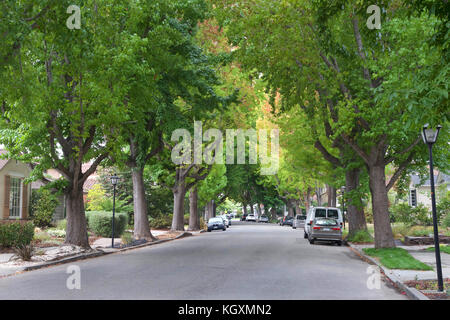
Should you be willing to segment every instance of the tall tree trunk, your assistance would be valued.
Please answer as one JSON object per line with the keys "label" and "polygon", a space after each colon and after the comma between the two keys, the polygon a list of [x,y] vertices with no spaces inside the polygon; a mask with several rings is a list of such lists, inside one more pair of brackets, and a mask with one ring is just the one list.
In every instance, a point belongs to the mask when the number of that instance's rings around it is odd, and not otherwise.
{"label": "tall tree trunk", "polygon": [[250,204],[250,210],[252,215],[254,215],[254,208],[253,204]]}
{"label": "tall tree trunk", "polygon": [[207,204],[207,214],[208,220],[211,218],[215,217],[215,207],[214,200],[210,200]]}
{"label": "tall tree trunk", "polygon": [[174,203],[173,216],[171,230],[180,231],[184,231],[184,201],[186,193],[186,189],[184,183],[185,182],[179,182],[173,191],[174,197]]}
{"label": "tall tree trunk", "polygon": [[295,206],[295,210],[297,215],[301,215],[302,213],[301,207],[300,206],[300,202],[299,200],[295,200],[294,202]]}
{"label": "tall tree trunk", "polygon": [[78,246],[85,248],[90,248],[88,239],[87,226],[84,207],[82,184],[79,188],[66,191],[65,195],[66,199],[66,211],[67,223],[66,232],[65,243]]}
{"label": "tall tree trunk", "polygon": [[244,215],[247,215],[247,204],[243,204],[243,211]]}
{"label": "tall tree trunk", "polygon": [[332,187],[334,186],[327,185],[327,189],[328,205],[330,207],[336,207],[336,188]]}
{"label": "tall tree trunk", "polygon": [[375,236],[375,248],[384,248],[395,247],[393,235],[390,223],[389,212],[388,210],[389,204],[385,179],[385,165],[372,165],[368,166],[369,172],[369,185],[371,193]]}
{"label": "tall tree trunk", "polygon": [[[356,232],[363,230],[367,230],[366,220],[365,218],[364,211],[360,200],[359,203],[353,203],[352,199],[347,199],[344,204],[347,210],[347,215],[349,231],[349,237],[353,236]],[[349,192],[358,188],[359,184],[359,176],[361,172],[361,169],[357,168],[347,170],[345,175],[346,181],[346,192]]]}
{"label": "tall tree trunk", "polygon": [[288,211],[288,216],[293,217],[294,217],[295,213],[294,215],[294,207],[292,199],[290,199],[287,201]]}
{"label": "tall tree trunk", "polygon": [[307,191],[305,196],[305,200],[304,200],[306,212],[307,214],[311,206],[311,188],[309,187],[308,186]]}
{"label": "tall tree trunk", "polygon": [[146,203],[144,182],[143,175],[143,169],[135,167],[132,170],[133,194],[134,218],[134,235],[135,239],[157,240],[152,236],[148,219],[147,203]]}
{"label": "tall tree trunk", "polygon": [[271,207],[270,211],[272,219],[274,220],[278,219],[277,218],[276,208],[275,207]]}
{"label": "tall tree trunk", "polygon": [[321,188],[319,188],[317,187],[315,191],[316,193],[316,195],[318,206],[322,206],[322,199],[321,192]]}
{"label": "tall tree trunk", "polygon": [[190,212],[189,219],[189,226],[188,230],[191,231],[195,231],[200,229],[198,213],[198,193],[197,186],[194,186],[191,190],[189,196],[189,208]]}

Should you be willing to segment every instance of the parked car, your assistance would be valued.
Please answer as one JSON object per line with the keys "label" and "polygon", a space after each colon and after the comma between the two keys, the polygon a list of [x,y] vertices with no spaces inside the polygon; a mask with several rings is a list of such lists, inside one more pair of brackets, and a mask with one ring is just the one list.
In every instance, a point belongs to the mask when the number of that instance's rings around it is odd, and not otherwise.
{"label": "parked car", "polygon": [[249,214],[243,214],[240,220],[242,221],[246,221],[246,219],[248,215]]}
{"label": "parked car", "polygon": [[224,221],[224,223],[227,228],[231,225],[231,222],[226,215],[222,215],[220,216]]}
{"label": "parked car", "polygon": [[292,227],[293,229],[300,228],[304,228],[306,217],[306,215],[301,215],[297,214],[294,219],[293,222]]}
{"label": "parked car", "polygon": [[293,217],[290,216],[286,216],[282,218],[280,222],[280,226],[288,225],[291,226],[293,225]]}
{"label": "parked car", "polygon": [[246,221],[251,221],[256,222],[256,218],[253,214],[249,214],[246,218]]}
{"label": "parked car", "polygon": [[304,238],[308,238],[309,234],[311,231],[311,226],[313,222],[316,218],[331,218],[337,220],[340,227],[342,228],[343,224],[343,221],[342,214],[339,208],[331,207],[312,207],[308,212],[305,223],[304,230]]}
{"label": "parked car", "polygon": [[268,217],[263,215],[263,216],[260,217],[258,221],[259,222],[268,223],[269,221]]}
{"label": "parked car", "polygon": [[210,232],[213,230],[221,230],[226,231],[226,227],[222,218],[218,217],[213,217],[208,220],[208,227],[207,231]]}
{"label": "parked car", "polygon": [[327,218],[315,218],[311,226],[311,231],[308,236],[308,239],[311,244],[314,244],[315,240],[330,241],[337,243],[338,245],[342,245],[342,229],[337,219]]}

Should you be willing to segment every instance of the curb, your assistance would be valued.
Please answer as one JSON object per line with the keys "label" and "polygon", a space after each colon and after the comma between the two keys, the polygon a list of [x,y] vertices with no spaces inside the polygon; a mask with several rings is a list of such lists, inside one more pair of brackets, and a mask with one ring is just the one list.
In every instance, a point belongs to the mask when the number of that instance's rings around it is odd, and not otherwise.
{"label": "curb", "polygon": [[48,262],[41,264],[36,265],[23,268],[20,272],[36,270],[47,267],[71,262],[79,260],[82,260],[120,252],[131,250],[154,245],[186,237],[192,236],[192,233],[188,232],[184,232],[174,238],[170,239],[163,239],[142,244],[135,246],[123,248],[113,251],[103,251],[102,248],[97,249],[100,251],[87,254],[80,254],[58,260]]}
{"label": "curb", "polygon": [[86,254],[76,255],[58,260],[52,261],[45,263],[27,267],[23,268],[22,271],[30,271],[39,269],[59,264],[62,264],[74,261],[87,259],[90,258],[96,257],[108,254],[113,252],[109,252],[97,251],[97,252]]}
{"label": "curb", "polygon": [[386,277],[400,289],[405,292],[407,296],[411,299],[416,300],[431,300],[417,289],[406,286],[398,277],[393,274],[391,270],[384,267],[375,259],[367,255],[361,250],[349,242],[348,244],[353,250],[357,252],[360,257],[364,260],[368,261],[369,263],[377,265],[381,270]]}

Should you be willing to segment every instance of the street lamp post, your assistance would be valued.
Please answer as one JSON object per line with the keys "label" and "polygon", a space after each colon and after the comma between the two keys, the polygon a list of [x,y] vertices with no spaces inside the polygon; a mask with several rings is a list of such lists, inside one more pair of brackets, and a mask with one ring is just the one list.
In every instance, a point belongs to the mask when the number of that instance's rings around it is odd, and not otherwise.
{"label": "street lamp post", "polygon": [[436,130],[428,128],[428,123],[422,128],[422,136],[424,143],[428,145],[429,153],[430,181],[431,189],[432,211],[433,220],[434,238],[435,251],[436,261],[436,268],[438,280],[438,290],[443,292],[443,283],[441,262],[439,242],[438,225],[437,221],[436,208],[435,192],[434,179],[433,160],[432,155],[432,145],[436,142],[441,126],[437,126]]}
{"label": "street lamp post", "polygon": [[344,186],[341,187],[342,201],[342,209],[343,225],[344,229],[346,228],[345,223],[345,212],[344,195],[346,187]]}
{"label": "street lamp post", "polygon": [[119,177],[115,175],[114,175],[110,177],[112,185],[113,185],[113,205],[112,224],[112,248],[114,248],[114,229],[115,211],[115,204],[116,188],[117,182],[118,184]]}

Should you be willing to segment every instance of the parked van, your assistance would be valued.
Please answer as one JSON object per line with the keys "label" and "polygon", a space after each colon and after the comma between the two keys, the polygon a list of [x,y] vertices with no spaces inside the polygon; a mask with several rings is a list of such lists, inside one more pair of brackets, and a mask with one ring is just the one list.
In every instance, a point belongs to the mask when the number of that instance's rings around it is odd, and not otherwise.
{"label": "parked van", "polygon": [[304,238],[306,239],[310,233],[311,231],[311,226],[316,218],[330,218],[335,219],[338,221],[338,225],[342,228],[343,224],[343,220],[342,213],[339,208],[333,207],[313,207],[308,211],[304,227]]}

